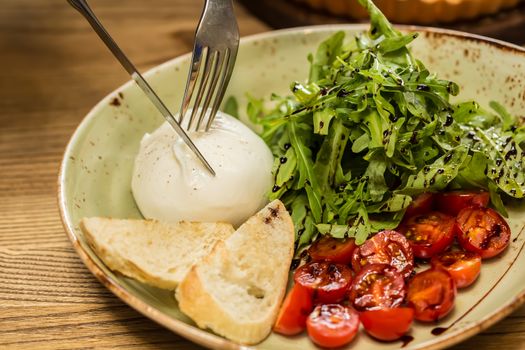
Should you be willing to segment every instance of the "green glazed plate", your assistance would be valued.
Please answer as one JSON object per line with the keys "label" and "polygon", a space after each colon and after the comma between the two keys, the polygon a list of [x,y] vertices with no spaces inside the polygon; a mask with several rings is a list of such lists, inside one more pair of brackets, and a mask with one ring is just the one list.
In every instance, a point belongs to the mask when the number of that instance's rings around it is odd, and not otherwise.
{"label": "green glazed plate", "polygon": [[[106,97],[92,109],[74,133],[65,152],[59,176],[59,204],[65,229],[79,255],[91,272],[118,297],[149,318],[194,342],[213,349],[317,349],[306,335],[288,337],[272,334],[260,344],[250,347],[238,345],[208,331],[197,328],[194,323],[180,312],[172,292],[149,287],[108,270],[86,243],[78,225],[80,218],[91,216],[106,216],[118,218],[140,218],[130,187],[133,161],[144,133],[154,131],[164,120],[134,83],[129,82]],[[523,250],[525,242],[525,206],[509,208],[513,242],[501,257],[484,262],[481,276],[474,285],[458,293],[455,310],[438,324],[446,330],[439,335],[430,333],[436,325],[414,324],[410,335],[414,339],[389,343],[376,342],[362,332],[348,347],[357,350],[396,349],[405,345],[404,349],[433,349],[444,348],[467,338],[488,327],[507,315],[525,301],[525,254]],[[506,105],[514,115],[525,115],[525,50],[517,46],[463,33],[420,27],[404,27],[423,33],[412,45],[415,56],[421,59],[431,71],[438,72],[443,78],[457,81],[461,87],[460,99],[464,100],[474,98],[486,106],[491,99]],[[269,97],[272,92],[286,94],[290,82],[305,80],[308,70],[307,54],[313,52],[321,41],[336,30],[344,30],[350,35],[368,28],[361,25],[309,27],[271,32],[242,39],[234,74],[226,96],[233,95],[238,99],[242,111],[246,103],[246,93],[259,97]],[[185,55],[150,70],[145,76],[161,97],[173,111],[177,111],[181,100],[191,56]]]}

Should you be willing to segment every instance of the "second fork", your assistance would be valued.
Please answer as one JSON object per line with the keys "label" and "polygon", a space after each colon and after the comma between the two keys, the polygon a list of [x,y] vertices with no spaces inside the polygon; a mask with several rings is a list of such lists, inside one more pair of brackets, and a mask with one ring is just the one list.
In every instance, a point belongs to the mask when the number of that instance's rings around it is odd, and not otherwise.
{"label": "second fork", "polygon": [[[233,9],[233,0],[206,0],[204,8],[195,34],[195,40],[188,77],[180,111],[179,121],[181,125],[187,125],[187,131],[209,130],[222,101],[227,87],[232,74],[237,54],[239,42],[239,32]],[[190,114],[189,121],[185,123],[186,114]],[[188,112],[192,104],[191,113]]]}

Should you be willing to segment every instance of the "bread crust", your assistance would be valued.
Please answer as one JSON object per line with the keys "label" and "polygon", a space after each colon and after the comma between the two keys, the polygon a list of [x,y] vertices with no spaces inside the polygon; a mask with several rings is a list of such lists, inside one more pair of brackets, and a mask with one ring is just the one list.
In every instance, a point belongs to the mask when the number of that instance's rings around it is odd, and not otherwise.
{"label": "bread crust", "polygon": [[[80,227],[89,245],[108,268],[141,282],[158,288],[174,290],[189,270],[195,261],[206,255],[211,251],[213,244],[208,247],[204,244],[208,241],[216,242],[224,239],[234,232],[233,226],[226,223],[202,223],[180,222],[176,224],[163,223],[153,220],[117,219],[95,217],[91,218],[83,218],[80,222]],[[141,249],[145,256],[130,255],[129,251],[124,251],[120,245],[128,238],[132,236],[142,236],[135,243],[155,238],[156,233],[162,244],[178,248],[173,250],[171,260],[175,260],[179,256],[189,250],[195,258],[187,258],[187,262],[178,265],[169,272],[155,270],[155,266],[151,266],[147,261],[158,259],[155,249]],[[179,240],[192,235],[198,232],[198,238],[202,238],[204,242],[191,241],[191,246],[184,247],[177,244]]]}
{"label": "bread crust", "polygon": [[[277,311],[273,311],[268,315],[271,319],[249,323],[243,322],[239,322],[237,318],[225,311],[224,309],[207,289],[203,283],[197,267],[194,265],[179,286],[176,292],[177,298],[181,311],[190,316],[199,327],[204,329],[209,328],[218,334],[234,341],[248,345],[257,343],[264,339],[270,332]],[[216,254],[221,255],[225,254],[224,243],[218,242],[213,251],[206,259],[213,259]],[[223,255],[222,259],[227,259]]]}
{"label": "bread crust", "polygon": [[[285,294],[290,265],[293,255],[294,230],[292,221],[284,206],[280,201],[277,200],[271,203],[249,220],[227,239],[223,242],[217,242],[209,255],[193,266],[178,287],[176,295],[181,311],[193,319],[200,328],[208,328],[220,335],[237,342],[249,345],[258,343],[266,338],[270,332],[279,310],[280,305]],[[261,261],[257,267],[262,270],[270,268],[276,272],[276,277],[272,282],[275,294],[271,304],[261,319],[242,320],[231,312],[231,308],[236,301],[232,300],[230,305],[225,305],[216,297],[219,292],[207,283],[206,271],[218,265],[241,264],[240,259],[233,255],[231,245],[244,237],[238,235],[250,235],[261,238],[259,242],[252,242],[252,244],[269,244],[275,237],[262,238],[267,230],[276,230],[270,234],[282,234],[287,236],[282,237],[285,248],[276,246],[273,250],[274,255],[272,261]],[[260,259],[266,258],[262,254]]]}

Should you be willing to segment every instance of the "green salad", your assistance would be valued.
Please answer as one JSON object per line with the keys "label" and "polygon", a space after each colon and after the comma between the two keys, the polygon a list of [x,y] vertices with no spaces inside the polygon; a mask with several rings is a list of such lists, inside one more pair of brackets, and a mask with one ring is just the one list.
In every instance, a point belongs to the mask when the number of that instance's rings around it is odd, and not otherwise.
{"label": "green salad", "polygon": [[441,79],[427,69],[424,64],[412,55],[408,45],[419,36],[414,33],[402,33],[395,29],[370,0],[358,0],[370,12],[371,26],[368,32],[345,41],[345,32],[337,32],[321,43],[315,54],[309,55],[310,70],[307,82],[292,82],[290,96],[272,96],[274,108],[268,111],[263,100],[250,97],[248,114],[251,121],[262,126],[262,136],[276,157],[273,168],[274,184],[269,199],[280,198],[291,212],[296,232],[296,253],[306,246],[319,234],[328,234],[337,238],[354,237],[357,244],[364,242],[370,235],[378,231],[397,227],[413,198],[424,192],[435,192],[447,189],[484,189],[490,192],[492,205],[505,216],[502,197],[524,198],[525,194],[524,152],[525,128],[497,102],[491,102],[489,111],[475,101],[452,103],[449,97],[458,95],[460,89],[456,83]]}

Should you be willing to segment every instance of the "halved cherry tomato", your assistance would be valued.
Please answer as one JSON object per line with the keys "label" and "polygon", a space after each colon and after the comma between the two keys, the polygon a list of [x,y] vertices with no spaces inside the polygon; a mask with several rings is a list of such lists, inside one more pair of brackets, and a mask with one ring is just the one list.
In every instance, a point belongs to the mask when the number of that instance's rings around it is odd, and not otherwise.
{"label": "halved cherry tomato", "polygon": [[375,310],[397,307],[403,302],[406,294],[406,287],[403,276],[392,266],[384,264],[370,264],[366,266],[356,275],[349,292],[349,300],[358,311]]}
{"label": "halved cherry tomato", "polygon": [[343,264],[349,264],[352,258],[352,254],[356,246],[354,238],[343,240],[334,238],[328,235],[325,235],[317,240],[308,250],[310,257],[315,261],[326,261]]}
{"label": "halved cherry tomato", "polygon": [[490,194],[485,191],[474,191],[470,192],[464,191],[452,191],[450,192],[445,192],[437,194],[436,199],[436,206],[439,211],[450,215],[455,216],[463,209],[470,206],[482,207],[486,207],[488,205],[490,198]]}
{"label": "halved cherry tomato", "polygon": [[458,240],[461,246],[466,250],[478,253],[484,259],[493,257],[499,254],[509,245],[511,233],[509,226],[503,217],[491,208],[482,208],[470,207],[461,210],[457,217],[458,236]]}
{"label": "halved cherry tomato", "polygon": [[306,327],[306,320],[313,308],[313,304],[311,291],[310,291],[299,284],[294,284],[294,285],[286,297],[281,307],[275,324],[273,330],[278,333],[285,335],[294,335],[303,331]]}
{"label": "halved cherry tomato", "polygon": [[355,249],[352,259],[352,267],[357,274],[364,266],[371,264],[387,264],[393,266],[401,273],[404,278],[408,278],[412,274],[414,267],[413,253],[409,243],[405,237],[396,231],[382,231],[366,241],[360,246]]}
{"label": "halved cherry tomato", "polygon": [[327,304],[317,306],[307,319],[307,331],[309,336],[314,343],[322,347],[331,348],[340,347],[352,341],[357,333],[359,325],[359,314],[351,308],[337,304]]}
{"label": "halved cherry tomato", "polygon": [[415,275],[409,284],[407,298],[409,306],[413,307],[415,312],[415,319],[427,322],[435,321],[447,315],[453,309],[456,292],[456,286],[451,276],[446,270],[431,268]]}
{"label": "halved cherry tomato", "polygon": [[481,269],[481,256],[477,253],[465,251],[451,251],[442,253],[431,258],[431,263],[432,267],[444,269],[448,271],[454,280],[457,288],[463,288],[469,286],[476,280],[480,273]]}
{"label": "halved cherry tomato", "polygon": [[295,271],[294,278],[295,282],[300,285],[313,292],[314,302],[319,303],[336,303],[342,300],[345,296],[351,284],[352,278],[352,270],[346,265],[323,262],[310,262],[300,267]]}
{"label": "halved cherry tomato", "polygon": [[414,319],[414,312],[413,308],[399,307],[397,308],[389,308],[378,310],[367,311],[360,313],[360,319],[367,333],[377,339],[384,341],[392,341],[398,339],[408,332]]}
{"label": "halved cherry tomato", "polygon": [[411,217],[398,228],[399,232],[405,235],[412,247],[414,256],[420,258],[429,258],[447,249],[453,243],[455,228],[455,219],[448,215],[437,212],[429,212],[429,213]]}
{"label": "halved cherry tomato", "polygon": [[426,192],[421,194],[414,198],[412,202],[406,210],[405,215],[406,218],[427,213],[431,211],[433,206],[435,197],[433,193],[429,192]]}

